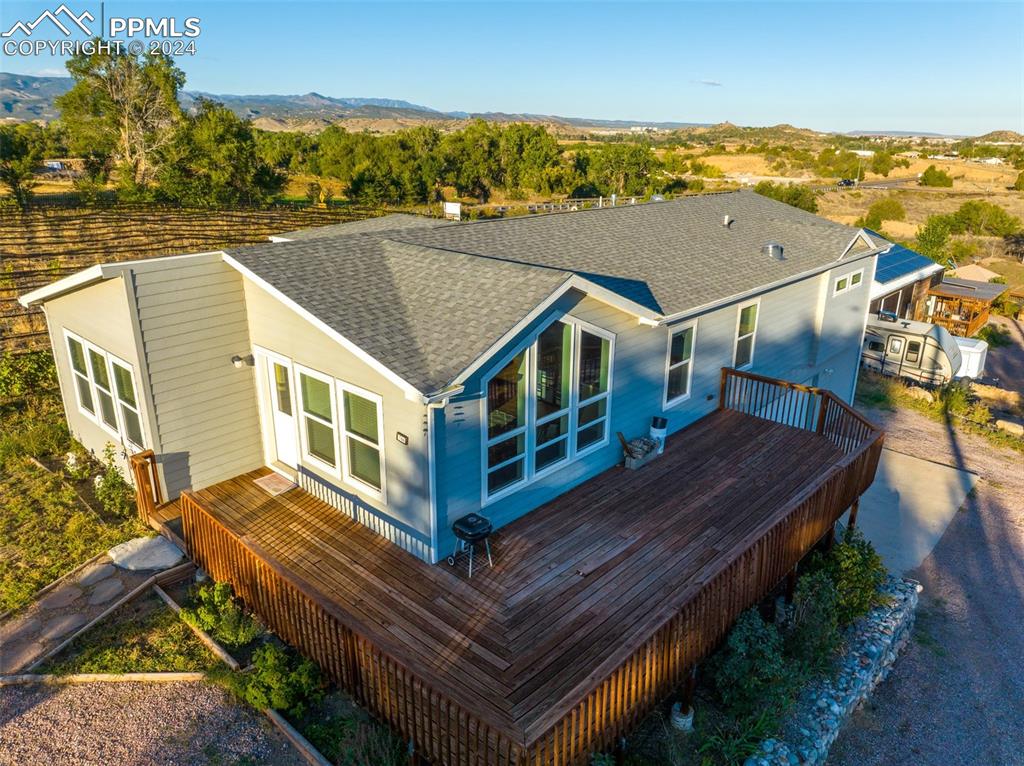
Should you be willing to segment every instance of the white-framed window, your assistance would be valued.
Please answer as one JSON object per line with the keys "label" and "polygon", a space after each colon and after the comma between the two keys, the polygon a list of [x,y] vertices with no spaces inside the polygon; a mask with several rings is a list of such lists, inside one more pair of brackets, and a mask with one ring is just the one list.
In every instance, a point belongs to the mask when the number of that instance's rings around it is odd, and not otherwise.
{"label": "white-framed window", "polygon": [[754,356],[756,333],[759,310],[759,300],[750,302],[739,305],[737,315],[737,321],[736,340],[734,350],[733,366],[737,369],[746,369],[751,368]]}
{"label": "white-framed window", "polygon": [[342,450],[344,479],[383,501],[385,468],[383,441],[383,402],[381,396],[337,380],[339,400],[341,404]]}
{"label": "white-framed window", "polygon": [[319,465],[336,477],[341,477],[338,447],[337,408],[334,379],[322,373],[295,364],[295,370],[298,377],[300,428],[300,441],[303,458],[315,465]]}
{"label": "white-framed window", "polygon": [[612,366],[614,335],[565,315],[543,329],[531,345],[515,354],[485,382],[483,433],[483,500],[485,504],[513,491],[520,486],[608,443]]}
{"label": "white-framed window", "polygon": [[145,448],[145,437],[140,405],[132,365],[76,334],[65,329],[64,333],[77,404],[80,412],[109,433],[123,445],[141,450]]}
{"label": "white-framed window", "polygon": [[693,367],[693,356],[695,343],[696,321],[672,328],[669,334],[666,361],[666,372],[664,402],[666,408],[687,400],[690,396]]}
{"label": "white-framed window", "polygon": [[863,282],[863,269],[861,269],[842,276],[835,279],[834,284],[833,296],[836,296],[856,288]]}

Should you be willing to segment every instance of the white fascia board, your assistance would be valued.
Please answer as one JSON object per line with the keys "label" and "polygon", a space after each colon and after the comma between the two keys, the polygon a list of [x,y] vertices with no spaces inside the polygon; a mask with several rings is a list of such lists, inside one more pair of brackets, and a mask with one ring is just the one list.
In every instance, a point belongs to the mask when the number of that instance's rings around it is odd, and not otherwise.
{"label": "white fascia board", "polygon": [[465,381],[511,341],[518,334],[546,311],[560,298],[572,289],[576,289],[598,300],[639,318],[641,322],[656,325],[661,316],[611,291],[577,275],[572,275],[562,283],[547,297],[482,353],[453,380],[453,385],[462,389]]}
{"label": "white fascia board", "polygon": [[237,270],[244,276],[337,342],[344,348],[405,392],[408,399],[425,403],[427,398],[424,393],[355,344],[349,340],[285,294],[225,253],[223,257],[224,262]]}
{"label": "white fascia board", "polygon": [[945,270],[941,264],[935,263],[929,265],[891,281],[883,283],[873,280],[870,295],[871,300],[881,297],[934,274]]}
{"label": "white fascia board", "polygon": [[268,238],[271,243],[281,243],[295,241],[289,238],[275,235],[270,235]]}

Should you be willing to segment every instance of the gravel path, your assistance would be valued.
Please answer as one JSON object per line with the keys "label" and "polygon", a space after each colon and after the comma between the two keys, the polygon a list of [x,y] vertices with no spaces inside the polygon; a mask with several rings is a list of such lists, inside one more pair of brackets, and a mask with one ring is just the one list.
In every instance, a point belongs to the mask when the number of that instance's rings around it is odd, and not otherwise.
{"label": "gravel path", "polygon": [[908,574],[924,584],[914,637],[887,682],[878,687],[870,701],[852,718],[831,751],[831,766],[889,766],[896,763],[920,766],[1024,765],[1024,455],[995,447],[981,437],[954,431],[913,411],[866,413],[887,430],[886,447],[971,470],[982,476],[973,494],[968,498],[933,551],[919,568]]}
{"label": "gravel path", "polygon": [[0,766],[231,766],[238,763],[283,766],[304,766],[305,762],[263,716],[232,701],[222,689],[203,683],[143,684],[127,683],[101,683],[52,687],[34,685],[0,688]]}
{"label": "gravel path", "polygon": [[998,378],[1004,387],[1024,392],[1024,320],[1014,320],[1000,316],[992,316],[990,322],[1008,330],[1011,344],[1003,347],[990,347],[988,351],[985,373],[986,377]]}

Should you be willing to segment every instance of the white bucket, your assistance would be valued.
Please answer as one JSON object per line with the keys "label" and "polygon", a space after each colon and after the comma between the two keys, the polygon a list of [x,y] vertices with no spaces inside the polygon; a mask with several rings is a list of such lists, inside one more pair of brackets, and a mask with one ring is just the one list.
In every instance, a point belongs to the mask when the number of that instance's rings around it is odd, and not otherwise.
{"label": "white bucket", "polygon": [[671,710],[670,722],[673,728],[680,732],[687,733],[692,732],[693,728],[694,709],[691,707],[683,714],[680,702],[675,702]]}

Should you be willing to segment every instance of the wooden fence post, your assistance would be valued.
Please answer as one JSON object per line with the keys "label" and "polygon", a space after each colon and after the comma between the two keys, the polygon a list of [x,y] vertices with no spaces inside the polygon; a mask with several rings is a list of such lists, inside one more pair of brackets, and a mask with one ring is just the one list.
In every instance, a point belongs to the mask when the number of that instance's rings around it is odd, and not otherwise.
{"label": "wooden fence post", "polygon": [[859,507],[859,496],[853,503],[850,509],[847,529],[851,530],[855,529]]}

